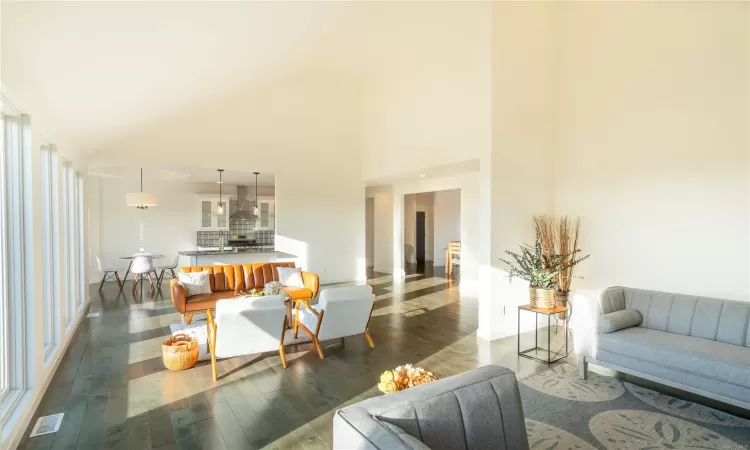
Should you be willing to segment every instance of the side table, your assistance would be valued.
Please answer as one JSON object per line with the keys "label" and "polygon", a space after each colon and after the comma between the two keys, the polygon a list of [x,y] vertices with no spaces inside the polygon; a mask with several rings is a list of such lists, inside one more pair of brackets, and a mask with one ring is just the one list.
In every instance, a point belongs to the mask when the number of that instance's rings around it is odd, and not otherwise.
{"label": "side table", "polygon": [[[549,309],[541,308],[535,308],[528,304],[518,306],[518,329],[517,333],[518,349],[518,355],[530,359],[550,364],[565,358],[569,355],[568,342],[568,336],[569,332],[568,328],[569,320],[565,320],[565,353],[555,352],[555,359],[552,358],[551,345],[551,319],[552,315],[568,311],[568,307],[558,306]],[[520,319],[522,310],[535,313],[535,347],[521,351],[520,342]],[[548,317],[548,330],[547,349],[538,346],[538,322],[537,318],[540,313]],[[538,350],[546,350],[548,355],[546,360],[527,354]]]}

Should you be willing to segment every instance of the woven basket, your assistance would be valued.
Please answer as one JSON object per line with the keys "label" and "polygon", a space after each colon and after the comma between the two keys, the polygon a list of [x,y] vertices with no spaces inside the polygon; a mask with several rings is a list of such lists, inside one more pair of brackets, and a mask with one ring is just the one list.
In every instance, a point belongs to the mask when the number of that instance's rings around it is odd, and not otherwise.
{"label": "woven basket", "polygon": [[555,289],[536,289],[530,288],[530,298],[531,306],[535,308],[550,309],[555,307]]}
{"label": "woven basket", "polygon": [[176,334],[162,344],[162,356],[163,362],[166,368],[173,371],[188,369],[192,367],[197,363],[199,356],[199,347],[197,339],[191,337],[186,334]]}

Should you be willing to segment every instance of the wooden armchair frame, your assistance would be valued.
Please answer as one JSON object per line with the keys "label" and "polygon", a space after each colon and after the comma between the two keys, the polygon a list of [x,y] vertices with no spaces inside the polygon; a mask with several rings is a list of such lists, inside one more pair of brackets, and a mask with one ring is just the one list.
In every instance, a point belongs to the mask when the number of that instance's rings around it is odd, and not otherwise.
{"label": "wooden armchair frame", "polygon": [[[324,355],[318,337],[325,312],[325,310],[319,312],[312,308],[307,301],[298,301],[296,307],[294,325],[294,338],[296,339],[298,335],[298,331],[300,327],[311,339],[318,355],[320,359],[324,359]],[[299,320],[300,305],[304,306],[310,312],[317,317],[317,322],[316,329],[314,332],[308,328],[301,322]],[[374,302],[368,317],[368,320],[363,335],[370,348],[375,348],[375,345],[369,332],[369,324],[374,307]]]}
{"label": "wooden armchair frame", "polygon": [[[217,325],[213,318],[212,309],[207,309],[207,321],[208,343],[209,351],[211,355],[212,373],[214,382],[218,380],[216,362],[216,353],[215,355]],[[279,355],[284,369],[287,369],[287,362],[284,347],[284,339],[286,330],[290,328],[286,318],[283,322],[279,347]]]}

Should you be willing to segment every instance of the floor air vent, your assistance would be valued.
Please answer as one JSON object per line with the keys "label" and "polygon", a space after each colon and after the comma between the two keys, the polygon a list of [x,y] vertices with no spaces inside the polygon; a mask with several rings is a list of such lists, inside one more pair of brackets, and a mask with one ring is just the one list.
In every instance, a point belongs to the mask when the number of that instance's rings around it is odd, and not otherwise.
{"label": "floor air vent", "polygon": [[64,413],[57,414],[46,416],[41,417],[37,420],[36,424],[29,437],[33,437],[57,432],[59,430],[61,423],[63,419]]}

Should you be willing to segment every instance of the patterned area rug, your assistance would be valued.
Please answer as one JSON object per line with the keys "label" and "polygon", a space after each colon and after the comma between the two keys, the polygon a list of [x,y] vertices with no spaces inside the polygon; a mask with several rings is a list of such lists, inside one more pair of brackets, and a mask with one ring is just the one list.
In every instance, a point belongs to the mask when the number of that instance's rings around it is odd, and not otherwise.
{"label": "patterned area rug", "polygon": [[537,375],[531,376],[519,382],[531,449],[572,449],[583,450],[596,449],[619,450],[642,449],[750,449],[750,421],[698,404],[682,400],[609,377],[602,376],[589,371],[589,380],[578,380],[578,368],[563,363]]}

